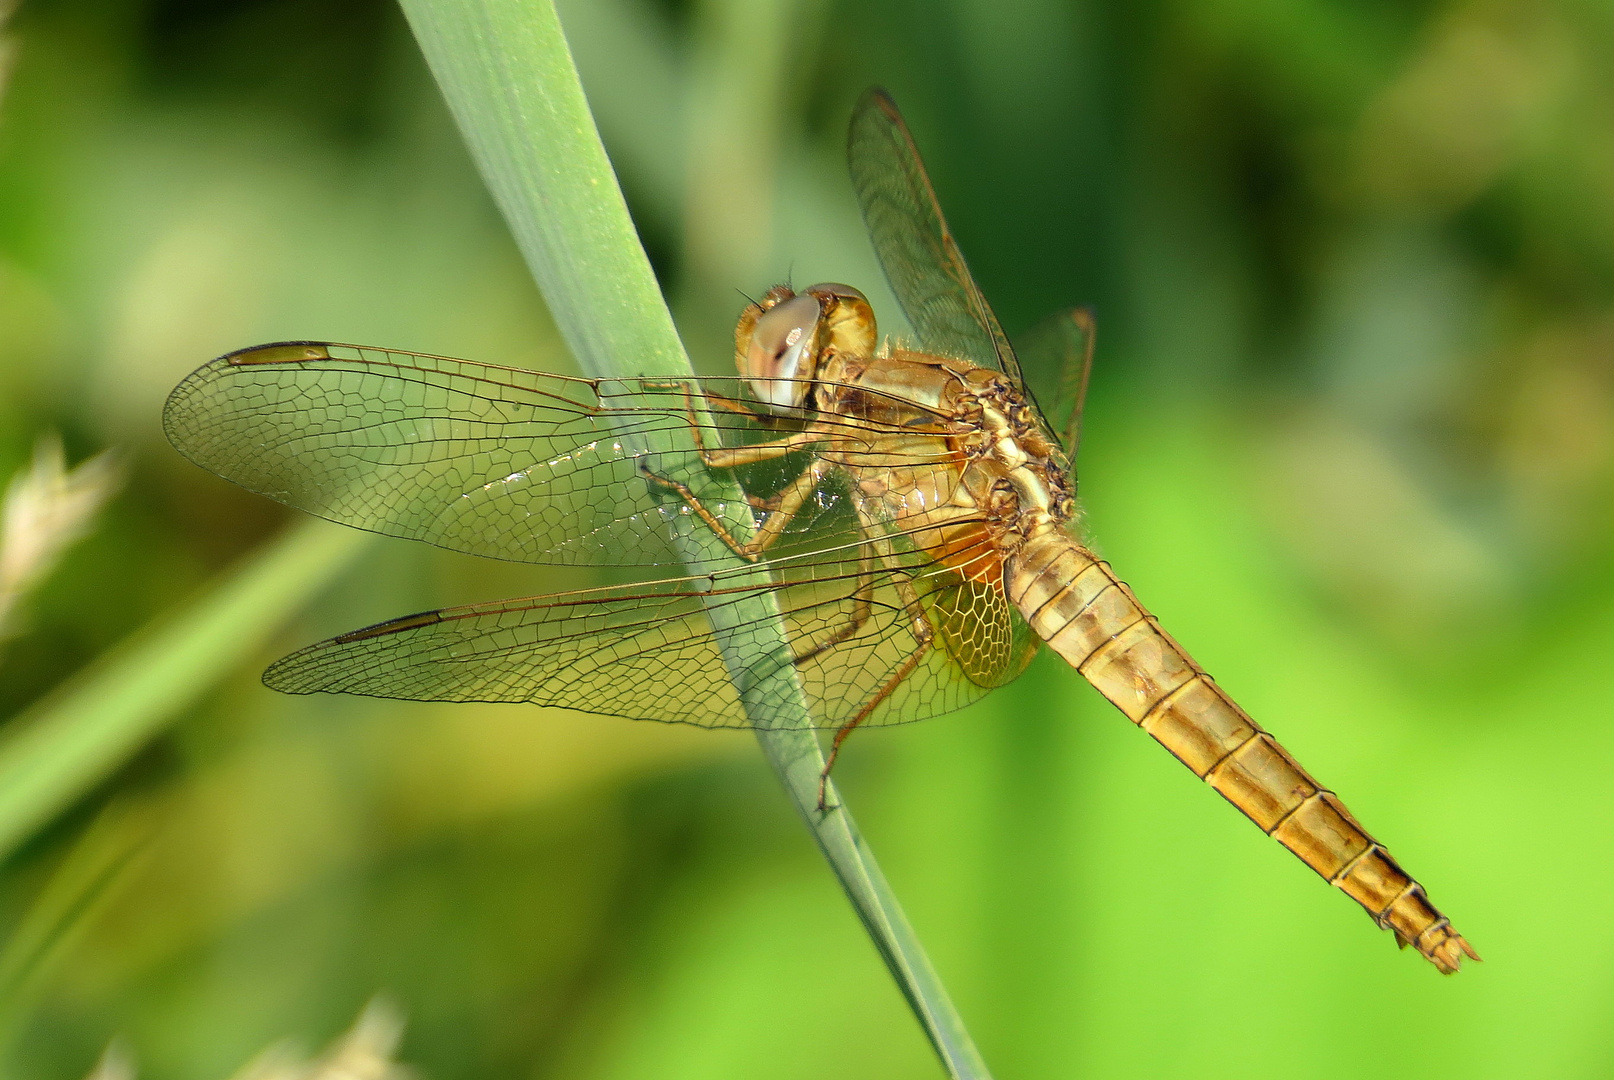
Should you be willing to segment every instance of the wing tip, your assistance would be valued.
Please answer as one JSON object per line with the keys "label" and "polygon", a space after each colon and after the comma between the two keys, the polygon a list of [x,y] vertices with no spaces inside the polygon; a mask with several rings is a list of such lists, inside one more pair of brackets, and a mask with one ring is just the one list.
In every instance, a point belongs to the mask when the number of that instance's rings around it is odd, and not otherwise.
{"label": "wing tip", "polygon": [[308,685],[294,678],[300,665],[293,662],[301,660],[310,649],[304,648],[274,661],[261,674],[260,681],[267,689],[280,693],[300,695],[308,695],[319,692],[321,687]]}
{"label": "wing tip", "polygon": [[858,110],[870,107],[879,107],[886,112],[901,115],[892,94],[885,86],[878,84],[871,84],[861,93],[858,103]]}
{"label": "wing tip", "polygon": [[891,92],[882,85],[872,84],[862,92],[854,106],[848,132],[848,145],[852,143],[864,118],[877,115],[888,125],[904,135],[909,143],[913,141],[902,113]]}
{"label": "wing tip", "polygon": [[283,693],[305,695],[324,692],[333,693],[367,693],[336,683],[333,679],[320,677],[320,657],[330,650],[375,638],[431,626],[444,621],[442,608],[394,618],[349,632],[302,648],[271,663],[262,673],[261,681],[269,689]]}

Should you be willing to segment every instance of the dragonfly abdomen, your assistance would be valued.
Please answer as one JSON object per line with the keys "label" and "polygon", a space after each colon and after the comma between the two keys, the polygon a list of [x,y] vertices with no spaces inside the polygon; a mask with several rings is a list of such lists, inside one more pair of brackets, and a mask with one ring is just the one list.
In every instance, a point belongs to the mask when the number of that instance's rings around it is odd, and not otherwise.
{"label": "dragonfly abdomen", "polygon": [[1064,534],[1051,530],[1028,541],[1006,565],[1005,580],[1009,595],[1033,629],[1118,708],[1267,833],[1366,909],[1380,927],[1392,930],[1400,943],[1413,945],[1443,972],[1456,971],[1462,956],[1479,957],[1429,902],[1423,890],[1353,818],[1332,792],[1322,787],[1218,686],[1157,623],[1104,562]]}

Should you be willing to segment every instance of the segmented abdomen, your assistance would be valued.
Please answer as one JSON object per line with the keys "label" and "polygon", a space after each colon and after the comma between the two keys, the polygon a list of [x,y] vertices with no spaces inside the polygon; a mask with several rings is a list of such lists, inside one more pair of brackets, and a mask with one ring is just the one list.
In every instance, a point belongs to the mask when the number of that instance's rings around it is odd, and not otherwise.
{"label": "segmented abdomen", "polygon": [[1462,956],[1479,957],[1426,897],[1423,890],[1355,820],[1333,793],[1319,785],[1272,737],[1255,723],[1164,631],[1104,562],[1063,534],[1051,533],[1028,541],[1004,569],[1009,595],[1033,629],[1110,701],[1260,827],[1327,880],[1362,905],[1381,927],[1392,930],[1400,943],[1413,945],[1443,972],[1457,971]]}

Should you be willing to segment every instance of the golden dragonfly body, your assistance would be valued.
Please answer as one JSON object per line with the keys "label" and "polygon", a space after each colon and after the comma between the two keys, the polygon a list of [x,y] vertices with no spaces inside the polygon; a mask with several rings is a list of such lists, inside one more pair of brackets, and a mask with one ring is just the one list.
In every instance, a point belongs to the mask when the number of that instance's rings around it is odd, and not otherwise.
{"label": "golden dragonfly body", "polygon": [[[854,728],[911,721],[955,709],[1016,677],[1044,641],[1124,713],[1260,827],[1446,973],[1475,953],[1386,851],[1186,654],[1077,534],[1073,459],[1091,347],[1091,323],[1079,312],[1052,323],[1041,340],[1063,356],[1069,424],[1056,436],[1026,390],[1014,352],[956,250],[909,133],[889,98],[874,90],[854,111],[849,148],[853,179],[878,255],[919,339],[910,347],[880,346],[869,301],[851,286],[777,287],[744,311],[736,329],[738,379],[578,379],[391,350],[298,341],[240,350],[199,369],[173,392],[164,417],[170,440],[191,459],[249,488],[347,524],[488,556],[525,561],[655,566],[683,559],[685,574],[652,582],[418,613],[343,635],[278,660],[264,678],[275,689],[453,701],[524,701],[636,718],[719,726],[767,724],[734,688],[735,655],[747,674],[787,674],[808,701],[815,725],[835,732],[829,766]],[[783,621],[787,650],[775,649],[747,602],[766,595]],[[721,540],[724,558],[705,565],[677,542],[695,528]]]}

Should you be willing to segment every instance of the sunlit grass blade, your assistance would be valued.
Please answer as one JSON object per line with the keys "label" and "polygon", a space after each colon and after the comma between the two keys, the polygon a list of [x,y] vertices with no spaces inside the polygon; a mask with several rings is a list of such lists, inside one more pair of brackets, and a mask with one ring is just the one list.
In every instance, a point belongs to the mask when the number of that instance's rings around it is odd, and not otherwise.
{"label": "sunlit grass blade", "polygon": [[[400,0],[465,138],[569,344],[583,369],[598,376],[687,374],[690,368],[597,134],[553,6],[548,0]],[[748,624],[743,650],[725,625],[715,627],[746,709],[769,729],[758,733],[761,746],[833,868],[879,951],[952,1076],[985,1078],[987,1071],[839,795],[830,793],[840,809],[821,815],[816,808],[822,752],[809,727],[809,711],[789,662],[768,665],[779,674],[756,678],[737,658],[764,648],[776,655],[789,655],[782,621],[774,618],[772,639],[763,643],[749,625],[770,613],[759,600],[752,609],[725,604],[723,620]],[[723,545],[705,530],[691,530],[685,537],[686,555],[708,566],[724,557]]]}
{"label": "sunlit grass blade", "polygon": [[72,681],[10,722],[0,746],[0,859],[7,856],[41,826],[106,777],[158,731],[255,650],[356,555],[370,538],[365,534],[309,520],[264,545],[203,598],[142,631],[77,675]]}

